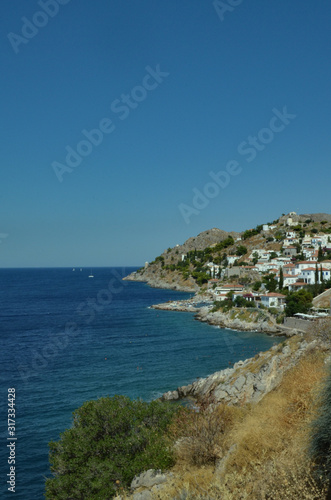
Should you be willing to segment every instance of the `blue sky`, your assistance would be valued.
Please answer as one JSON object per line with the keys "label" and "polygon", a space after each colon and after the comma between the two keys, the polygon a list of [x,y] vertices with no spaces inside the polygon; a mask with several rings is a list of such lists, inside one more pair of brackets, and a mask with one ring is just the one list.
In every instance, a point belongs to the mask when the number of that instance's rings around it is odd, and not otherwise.
{"label": "blue sky", "polygon": [[[216,9],[214,1],[184,0],[151,1],[89,0],[2,0],[0,59],[2,71],[0,86],[2,102],[0,212],[0,267],[51,266],[111,266],[141,265],[171,246],[212,227],[240,231],[274,219],[293,210],[299,213],[330,212],[330,159],[331,3],[325,0],[313,3],[307,0],[255,0],[223,0]],[[226,172],[231,160],[235,166],[222,185],[212,184],[211,172]],[[81,154],[72,167],[72,150]]]}

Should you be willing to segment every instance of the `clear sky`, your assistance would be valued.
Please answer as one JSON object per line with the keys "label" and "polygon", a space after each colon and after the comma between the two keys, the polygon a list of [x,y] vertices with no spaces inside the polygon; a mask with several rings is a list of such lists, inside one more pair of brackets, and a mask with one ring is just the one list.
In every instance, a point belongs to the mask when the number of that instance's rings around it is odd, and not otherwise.
{"label": "clear sky", "polygon": [[330,212],[331,4],[329,0],[241,0],[214,1],[210,0],[39,0],[1,0],[0,34],[1,100],[0,267],[51,266],[112,266],[140,265],[160,254],[163,250],[212,227],[240,231],[277,218],[283,213]]}

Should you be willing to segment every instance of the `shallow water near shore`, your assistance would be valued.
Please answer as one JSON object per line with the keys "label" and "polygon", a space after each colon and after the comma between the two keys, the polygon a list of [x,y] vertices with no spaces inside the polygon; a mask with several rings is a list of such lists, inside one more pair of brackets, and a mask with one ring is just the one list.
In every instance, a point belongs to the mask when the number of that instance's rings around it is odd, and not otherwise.
{"label": "shallow water near shore", "polygon": [[[87,400],[109,395],[123,394],[133,398],[139,397],[147,401],[158,397],[163,393],[230,366],[238,360],[254,356],[257,352],[266,350],[282,339],[255,332],[237,332],[212,326],[196,321],[193,314],[151,309],[151,305],[171,300],[187,299],[193,294],[152,288],[143,283],[122,281],[121,277],[135,270],[134,268],[93,268],[94,278],[89,278],[91,269],[6,269],[0,270],[0,331],[3,348],[0,353],[1,373],[1,470],[3,479],[9,471],[7,444],[7,388],[16,388],[16,499],[44,498],[44,478],[49,475],[48,458],[48,441],[59,439],[59,434],[71,425],[71,413]],[[2,480],[1,493],[2,498],[7,488]]]}

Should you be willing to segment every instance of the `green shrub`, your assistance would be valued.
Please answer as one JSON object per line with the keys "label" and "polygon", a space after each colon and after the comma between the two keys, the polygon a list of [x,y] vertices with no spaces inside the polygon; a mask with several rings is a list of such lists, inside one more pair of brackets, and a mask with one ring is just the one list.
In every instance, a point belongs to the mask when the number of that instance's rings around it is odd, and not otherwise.
{"label": "green shrub", "polygon": [[276,323],[278,324],[282,324],[284,323],[284,319],[285,315],[283,314],[279,314],[276,319]]}
{"label": "green shrub", "polygon": [[179,406],[169,403],[154,402],[148,403],[138,400],[132,400],[124,396],[113,396],[87,402],[73,413],[73,426],[62,434],[59,441],[50,443],[50,461],[53,478],[46,479],[46,498],[54,500],[59,499],[112,498],[119,487],[128,486],[135,475],[150,468],[164,469],[174,464],[170,442],[166,436],[167,429]]}
{"label": "green shrub", "polygon": [[286,301],[286,307],[285,312],[286,316],[292,316],[296,313],[308,313],[312,306],[313,295],[306,290],[302,289],[297,292],[291,292],[287,294]]}

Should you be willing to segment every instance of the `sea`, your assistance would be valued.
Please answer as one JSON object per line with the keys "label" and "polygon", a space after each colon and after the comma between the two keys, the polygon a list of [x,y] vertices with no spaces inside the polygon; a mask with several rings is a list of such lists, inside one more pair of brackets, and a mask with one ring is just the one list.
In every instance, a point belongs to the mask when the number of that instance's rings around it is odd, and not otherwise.
{"label": "sea", "polygon": [[[44,498],[45,478],[50,476],[48,457],[48,442],[59,439],[61,433],[72,425],[72,412],[88,400],[119,394],[150,401],[173,389],[230,366],[238,360],[254,356],[258,352],[267,350],[281,339],[256,332],[243,332],[215,327],[195,320],[193,313],[155,310],[150,306],[157,303],[190,298],[193,294],[169,290],[151,288],[145,283],[125,281],[121,279],[137,268],[48,268],[0,269],[0,332],[1,346],[0,355],[1,377],[0,431],[1,443],[0,450],[1,498],[13,498],[25,500]],[[15,484],[15,494],[8,490],[11,479]],[[11,419],[8,431],[8,413]],[[9,477],[11,465],[15,467]]]}

